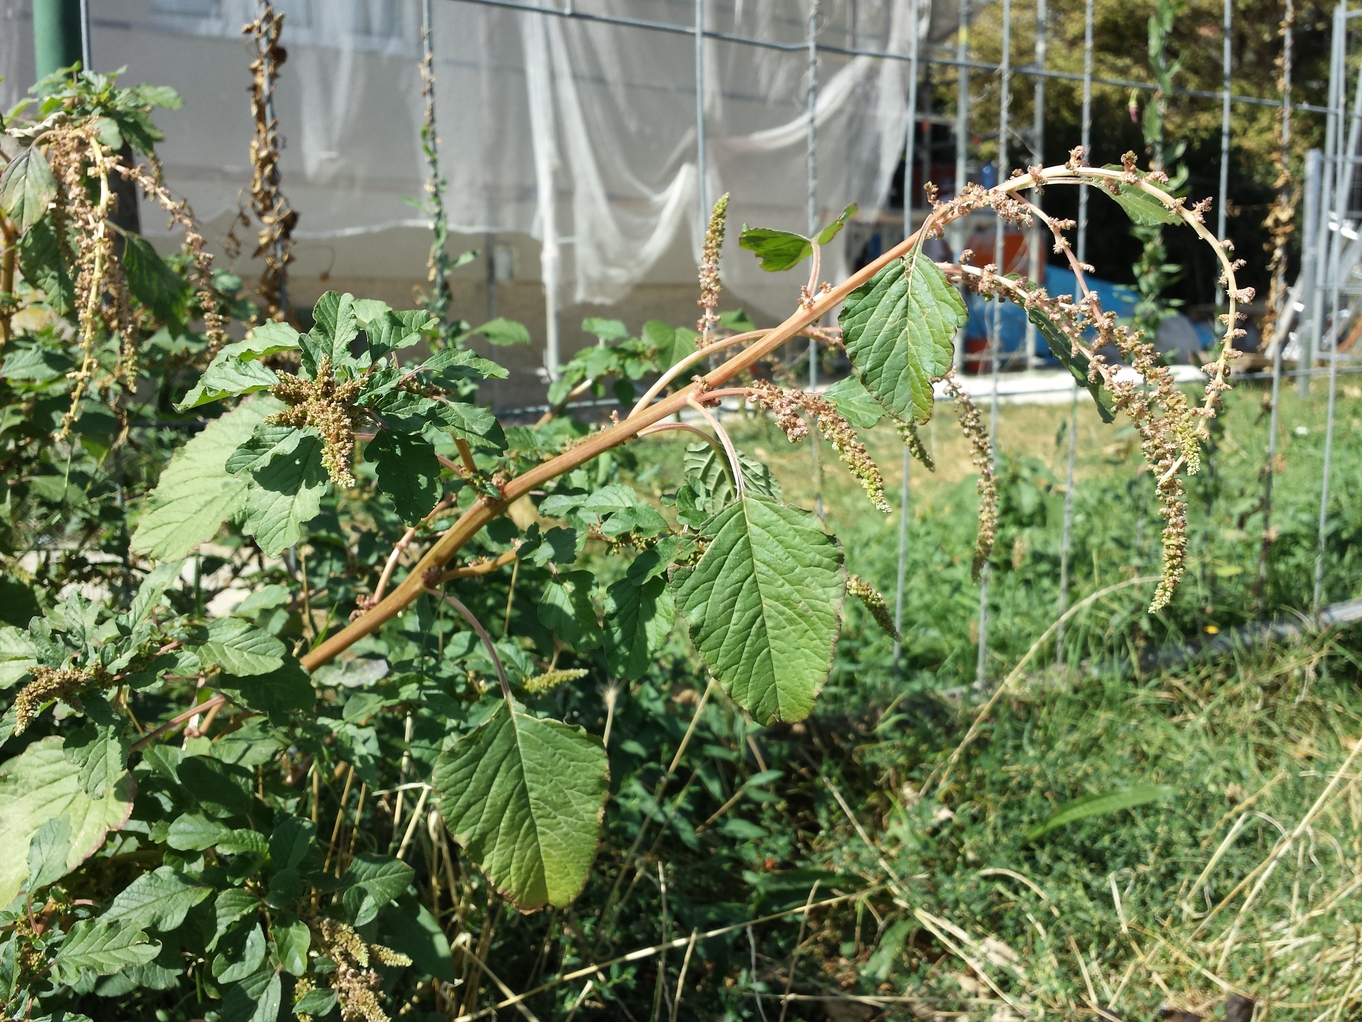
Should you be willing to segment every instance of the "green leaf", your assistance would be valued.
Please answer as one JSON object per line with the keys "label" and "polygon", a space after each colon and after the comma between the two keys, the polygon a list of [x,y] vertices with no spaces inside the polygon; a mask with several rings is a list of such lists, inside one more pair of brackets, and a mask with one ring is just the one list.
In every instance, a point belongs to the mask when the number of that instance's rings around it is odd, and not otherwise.
{"label": "green leaf", "polygon": [[797,233],[767,228],[750,228],[745,224],[739,238],[739,247],[752,252],[758,256],[760,268],[768,272],[777,272],[790,269],[812,253],[811,240]]}
{"label": "green leaf", "polygon": [[75,308],[75,285],[55,232],[49,219],[44,219],[25,232],[19,242],[19,267],[24,279],[43,292],[45,299],[56,313],[63,316]]}
{"label": "green leaf", "polygon": [[641,338],[656,350],[659,370],[669,368],[696,351],[695,339],[698,335],[692,330],[674,327],[662,321],[649,321],[644,324]]}
{"label": "green leaf", "polygon": [[166,932],[180,928],[188,911],[213,893],[212,888],[196,882],[191,878],[169,866],[160,866],[152,872],[142,874],[116,896],[101,918],[107,922],[120,922],[132,927],[158,930]]}
{"label": "green leaf", "polygon": [[280,667],[265,674],[242,677],[220,677],[217,682],[218,687],[228,692],[243,705],[266,714],[272,719],[286,721],[293,711],[308,711],[312,709],[315,693],[308,673],[291,657]]}
{"label": "green leaf", "polygon": [[[261,925],[257,924],[245,930],[244,942],[240,939],[242,931],[234,931],[224,943],[229,946],[214,959],[211,970],[215,979],[225,984],[243,980],[257,972],[265,958],[267,946]],[[239,951],[239,958],[232,954]]]}
{"label": "green leaf", "polygon": [[[1101,190],[1116,201],[1134,225],[1143,226],[1176,225],[1182,223],[1181,218],[1169,209],[1156,197],[1144,191],[1137,186],[1118,182],[1115,192],[1104,186]],[[1119,171],[1125,170],[1119,165],[1108,165],[1103,169]],[[1155,104],[1150,104],[1150,109],[1154,110]]]}
{"label": "green leaf", "polygon": [[31,146],[22,150],[9,162],[0,178],[0,206],[21,231],[27,231],[43,218],[49,205],[57,196],[56,181],[44,156],[36,147]]}
{"label": "green leaf", "polygon": [[869,429],[877,425],[884,416],[884,409],[870,394],[856,376],[852,374],[827,389],[823,395],[834,403],[839,413],[845,417],[852,426],[858,429]]}
{"label": "green leaf", "polygon": [[500,346],[518,345],[519,344],[528,345],[532,343],[528,329],[521,323],[499,317],[469,331],[473,334],[482,334],[489,343]]}
{"label": "green leaf", "polygon": [[591,598],[595,583],[595,577],[588,571],[561,572],[549,581],[539,602],[538,615],[540,622],[561,640],[580,653],[601,644],[602,633]]}
{"label": "green leaf", "polygon": [[[726,457],[706,441],[687,446],[683,461],[687,477],[698,480],[712,499],[710,507],[714,513],[737,498],[729,474]],[[738,460],[742,472],[746,491],[779,502],[783,496],[780,484],[768,466],[749,457],[743,451],[737,450]]]}
{"label": "green leaf", "polygon": [[420,436],[382,431],[365,448],[365,458],[375,464],[379,488],[391,499],[398,514],[406,524],[411,525],[423,519],[435,506],[441,494],[440,468],[434,446]]}
{"label": "green leaf", "polygon": [[608,587],[604,602],[603,634],[605,655],[611,672],[626,680],[635,681],[645,674],[659,651],[664,647],[674,625],[675,613],[674,599],[665,578],[655,575],[640,582],[628,577],[617,580]]}
{"label": "green leaf", "polygon": [[621,340],[629,337],[629,332],[621,320],[589,317],[582,321],[582,330],[595,336],[602,341]]}
{"label": "green leaf", "polygon": [[385,945],[411,958],[415,968],[425,975],[452,983],[455,977],[451,949],[441,926],[426,906],[411,899],[402,899],[381,912],[379,925]]}
{"label": "green leaf", "polygon": [[294,427],[263,423],[255,428],[250,438],[229,456],[224,464],[227,472],[234,475],[246,471],[252,472],[267,465],[274,456],[290,454],[295,449],[305,432]]}
{"label": "green leaf", "polygon": [[1063,805],[1044,821],[1028,830],[1025,840],[1032,841],[1069,823],[1094,816],[1105,815],[1152,802],[1169,799],[1177,793],[1177,788],[1165,785],[1141,785],[1077,798]]}
{"label": "green leaf", "polygon": [[344,888],[343,900],[346,910],[352,915],[354,926],[364,926],[375,918],[380,910],[404,892],[413,880],[414,870],[402,861],[391,857],[365,853],[357,856],[341,881]]}
{"label": "green leaf", "polygon": [[214,421],[174,454],[148,499],[130,544],[132,551],[164,560],[182,559],[199,544],[213,538],[223,522],[244,507],[250,479],[231,475],[224,466],[229,456],[249,438],[265,417],[283,406],[272,399],[254,399]]}
{"label": "green leaf", "polygon": [[436,375],[444,381],[455,385],[464,381],[476,381],[484,379],[507,379],[510,372],[496,363],[484,358],[469,350],[449,347],[440,349],[422,364],[421,369]]}
{"label": "green leaf", "polygon": [[846,578],[841,548],[835,539],[826,535],[812,513],[749,495],[712,518],[702,529],[709,544],[695,568],[676,572],[678,608],[691,624],[691,634],[702,659],[728,693],[760,723],[802,720],[808,715],[829,674],[840,625],[839,611],[845,595]]}
{"label": "green leaf", "polygon": [[279,383],[279,377],[275,372],[257,361],[248,361],[234,355],[220,353],[206,369],[196,384],[175,406],[177,410],[184,411],[228,397],[239,396],[265,391]]}
{"label": "green leaf", "polygon": [[229,617],[212,620],[208,625],[208,640],[194,649],[206,666],[218,666],[227,674],[243,677],[265,674],[284,666],[285,645],[278,639],[241,618]]}
{"label": "green leaf", "polygon": [[272,931],[280,964],[285,971],[295,976],[301,976],[306,973],[308,965],[307,955],[310,945],[310,932],[306,923],[296,920],[288,926],[274,926]]}
{"label": "green leaf", "polygon": [[275,556],[298,543],[302,535],[301,526],[316,516],[328,484],[328,476],[321,459],[322,439],[314,434],[304,433],[295,449],[286,454],[276,455],[262,468],[256,471],[246,495],[246,512],[242,530],[246,535],[253,536],[267,556]]}
{"label": "green leaf", "polygon": [[835,238],[851,217],[855,215],[858,210],[858,205],[854,202],[845,207],[841,214],[833,221],[818,232],[815,239],[820,246],[825,246]]}
{"label": "green leaf", "polygon": [[467,402],[450,401],[437,404],[434,418],[456,436],[476,448],[500,450],[505,448],[504,434],[496,417],[489,409]]}
{"label": "green leaf", "polygon": [[0,688],[8,687],[28,675],[30,668],[38,665],[39,652],[33,643],[28,633],[12,626],[0,626]]}
{"label": "green leaf", "polygon": [[48,736],[28,746],[23,753],[0,766],[0,831],[12,853],[0,858],[0,907],[10,902],[29,876],[28,851],[33,839],[46,821],[63,815],[68,819],[71,835],[69,852],[65,862],[69,872],[102,846],[107,832],[121,827],[131,812],[134,787],[130,775],[123,773],[107,797],[94,801],[86,794],[80,779],[80,768],[64,756],[62,737]]}
{"label": "green leaf", "polygon": [[125,245],[122,261],[128,288],[135,297],[154,314],[157,319],[176,333],[180,331],[191,291],[186,281],[173,271],[151,244],[141,235],[130,233],[124,235]]}
{"label": "green leaf", "polygon": [[78,766],[82,788],[89,797],[96,800],[102,798],[123,774],[126,767],[130,743],[120,724],[104,725],[88,722],[70,733],[66,738],[64,753],[67,759]]}
{"label": "green leaf", "polygon": [[71,985],[78,981],[83,971],[97,975],[110,975],[123,969],[148,963],[160,953],[160,943],[148,943],[145,933],[133,926],[106,923],[103,919],[82,919],[73,925],[52,963],[51,979],[59,985]]}
{"label": "green leaf", "polygon": [[295,1017],[299,1014],[306,1014],[318,1019],[328,1014],[338,1001],[334,991],[326,987],[315,987],[309,991],[293,1005]]}
{"label": "green leaf", "polygon": [[234,356],[244,361],[252,361],[287,351],[298,350],[300,342],[300,336],[297,330],[285,323],[274,321],[266,321],[253,328],[247,335],[245,339],[225,345],[219,352],[219,356]]}
{"label": "green leaf", "polygon": [[1064,332],[1037,305],[1026,309],[1028,317],[1045,339],[1052,353],[1071,373],[1076,381],[1091,393],[1100,416],[1105,423],[1114,422],[1113,400],[1110,394],[1104,389],[1099,381],[1090,381],[1088,375],[1091,359],[1080,350],[1075,349],[1069,336]]}
{"label": "green leaf", "polygon": [[504,702],[484,724],[457,739],[436,761],[433,778],[437,803],[451,833],[492,882],[523,910],[568,905],[583,888],[594,859],[608,787],[608,759],[598,739],[561,722],[536,718]]}
{"label": "green leaf", "polygon": [[230,828],[218,822],[197,814],[183,814],[175,819],[169,826],[166,840],[170,847],[179,850],[199,851],[212,847],[230,832]]}
{"label": "green leaf", "polygon": [[[328,291],[321,296],[314,307],[314,328],[308,336],[319,345],[322,351],[331,356],[333,367],[338,368],[353,361],[350,348],[351,343],[358,335],[359,329],[352,295]],[[307,366],[309,370],[315,373],[315,366]]]}
{"label": "green leaf", "polygon": [[216,935],[220,938],[235,922],[251,912],[257,911],[260,907],[260,899],[254,894],[241,888],[229,888],[220,892],[215,899],[214,912],[216,923]]}
{"label": "green leaf", "polygon": [[227,989],[220,1018],[221,1022],[276,1022],[281,1008],[281,979],[273,969],[266,968],[246,978]]}
{"label": "green leaf", "polygon": [[29,891],[33,892],[45,887],[66,875],[71,839],[71,826],[67,816],[63,815],[45,821],[32,838],[28,849],[27,860],[29,875],[26,886]]}
{"label": "green leaf", "polygon": [[953,365],[954,335],[967,319],[966,305],[938,267],[917,248],[902,260],[892,262],[851,293],[839,316],[846,352],[866,388],[894,417],[906,422],[927,422],[933,407],[932,381],[944,375]]}

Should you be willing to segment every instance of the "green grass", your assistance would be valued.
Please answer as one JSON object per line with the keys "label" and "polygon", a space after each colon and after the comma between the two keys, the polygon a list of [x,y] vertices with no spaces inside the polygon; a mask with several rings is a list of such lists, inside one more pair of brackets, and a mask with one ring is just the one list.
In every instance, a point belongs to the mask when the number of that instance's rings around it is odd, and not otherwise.
{"label": "green grass", "polygon": [[[1325,416],[1320,391],[1307,403],[1286,392],[1266,582],[1258,586],[1265,420],[1261,389],[1232,394],[1203,473],[1193,482],[1189,571],[1172,608],[1153,617],[1145,609],[1153,584],[1128,587],[1095,601],[1072,619],[1062,650],[1043,647],[991,711],[953,768],[943,766],[980,711],[978,697],[945,698],[974,681],[979,591],[969,577],[976,500],[965,448],[947,412],[924,432],[939,464],[934,476],[914,466],[902,664],[891,662],[891,641],[855,608],[840,644],[834,677],[809,723],[758,734],[749,756],[731,710],[711,704],[705,723],[727,733],[733,770],[757,772],[756,752],[786,773],[766,800],[741,800],[729,813],[728,858],[742,864],[744,885],[716,884],[709,849],[673,821],[652,860],[673,872],[673,927],[743,896],[754,916],[774,904],[798,905],[819,878],[818,896],[860,889],[862,900],[815,913],[793,971],[792,991],[805,997],[859,997],[892,1018],[939,1012],[978,1017],[1094,1017],[1098,1006],[1127,1019],[1153,1017],[1162,1004],[1210,1015],[1232,990],[1271,1006],[1272,1018],[1350,1018],[1362,1003],[1357,897],[1362,884],[1362,804],[1356,763],[1337,775],[1362,728],[1356,632],[1312,638],[1294,646],[1246,651],[1144,678],[1131,666],[1140,653],[1273,615],[1310,608]],[[1056,618],[1067,408],[1004,406],[1000,411],[1002,520],[990,594],[989,677],[1005,676]],[[1104,426],[1081,405],[1070,604],[1099,589],[1158,570],[1158,521],[1129,429]],[[1348,384],[1338,396],[1324,601],[1359,595],[1362,392]],[[879,515],[838,466],[825,464],[822,491],[829,526],[846,546],[848,565],[893,599],[899,517]],[[694,992],[696,1017],[757,1017],[755,997],[784,991],[798,928],[792,921],[757,935],[753,971],[740,941],[711,964],[727,969],[726,987]],[[738,445],[774,464],[787,498],[810,506],[814,493],[811,452],[757,422],[730,425]],[[1030,841],[1026,835],[1069,801],[1144,785],[1171,787],[1167,797],[1075,821]],[[673,486],[674,451],[642,455],[639,476],[660,496]],[[876,430],[868,442],[896,496],[901,451],[893,437]],[[677,804],[692,828],[723,801],[697,784]],[[820,1018],[822,1000],[793,1001],[790,1017]],[[670,670],[677,682],[689,673],[682,646]]]}

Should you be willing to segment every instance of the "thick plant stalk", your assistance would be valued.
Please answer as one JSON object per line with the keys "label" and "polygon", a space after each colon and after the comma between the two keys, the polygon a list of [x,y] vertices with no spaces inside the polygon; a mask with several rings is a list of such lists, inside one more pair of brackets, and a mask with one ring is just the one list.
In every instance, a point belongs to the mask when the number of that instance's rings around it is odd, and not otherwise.
{"label": "thick plant stalk", "polygon": [[1238,305],[1243,296],[1235,282],[1235,267],[1221,243],[1202,225],[1198,211],[1185,209],[1182,202],[1133,172],[1083,166],[1073,159],[1068,164],[1028,170],[992,190],[974,196],[974,207],[959,199],[939,205],[915,233],[834,287],[802,304],[783,322],[703,376],[653,404],[635,409],[627,418],[502,485],[500,498],[480,496],[436,542],[401,582],[382,601],[306,654],[300,662],[309,672],[330,661],[361,638],[372,633],[415,601],[441,569],[467,542],[517,500],[554,479],[639,435],[642,431],[676,414],[706,392],[721,386],[764,359],[838,307],[855,290],[888,265],[910,253],[925,237],[989,201],[979,196],[991,194],[1004,201],[1030,188],[1055,184],[1099,183],[1114,189],[1124,186],[1145,192],[1193,228],[1197,235],[1212,246],[1222,267],[1228,300],[1226,343],[1219,358],[1210,367],[1202,415],[1213,417],[1220,393],[1228,388],[1229,363],[1238,354],[1233,348]]}

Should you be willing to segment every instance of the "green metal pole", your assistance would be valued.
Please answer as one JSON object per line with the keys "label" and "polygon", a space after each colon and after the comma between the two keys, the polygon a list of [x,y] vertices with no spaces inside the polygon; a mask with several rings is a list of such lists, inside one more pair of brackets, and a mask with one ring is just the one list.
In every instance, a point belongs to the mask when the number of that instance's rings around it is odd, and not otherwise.
{"label": "green metal pole", "polygon": [[81,0],[33,0],[33,20],[35,67],[38,80],[81,61],[83,52]]}

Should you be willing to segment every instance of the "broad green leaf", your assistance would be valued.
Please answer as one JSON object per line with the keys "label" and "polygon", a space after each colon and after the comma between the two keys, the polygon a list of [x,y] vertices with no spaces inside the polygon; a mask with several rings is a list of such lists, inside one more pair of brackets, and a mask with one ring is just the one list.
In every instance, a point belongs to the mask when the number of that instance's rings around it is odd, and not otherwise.
{"label": "broad green leaf", "polygon": [[42,291],[47,302],[58,315],[64,315],[75,309],[75,285],[50,219],[43,219],[23,234],[19,242],[19,268],[24,279]]}
{"label": "broad green leaf", "polygon": [[603,341],[621,340],[629,337],[629,332],[621,320],[589,317],[582,321],[582,330],[594,336]]}
{"label": "broad green leaf", "polygon": [[364,926],[375,918],[380,910],[404,892],[413,880],[414,870],[402,861],[391,857],[366,853],[357,856],[342,879],[344,906],[351,915],[355,926]]}
{"label": "broad green leaf", "polygon": [[310,944],[310,932],[306,923],[296,920],[288,926],[273,926],[272,932],[280,965],[287,972],[295,976],[301,976],[306,973],[308,965],[307,955]]}
{"label": "broad green leaf", "polygon": [[253,537],[268,556],[276,556],[300,541],[302,535],[301,526],[317,515],[329,479],[321,461],[322,439],[314,434],[305,433],[291,452],[273,457],[265,466],[254,473],[253,482],[246,494],[246,512],[241,531]]}
{"label": "broad green leaf", "polygon": [[300,1013],[319,1018],[328,1014],[337,1002],[337,997],[334,991],[326,987],[314,987],[292,1006],[295,1016]]}
{"label": "broad green leaf", "polygon": [[35,225],[45,214],[49,205],[57,196],[56,181],[44,156],[36,147],[31,146],[22,150],[9,162],[0,178],[0,206],[21,231],[26,231]]}
{"label": "broad green leaf", "polygon": [[281,979],[277,972],[270,968],[265,968],[228,988],[225,994],[220,1022],[277,1022],[281,1006]]}
{"label": "broad green leaf", "polygon": [[183,923],[186,913],[213,893],[212,888],[196,882],[188,876],[169,866],[161,866],[151,872],[142,874],[117,895],[101,917],[105,922],[120,922],[136,928],[151,929],[167,932],[176,929]]}
{"label": "broad green leaf", "polygon": [[365,448],[365,458],[375,464],[379,488],[389,497],[402,520],[409,525],[419,522],[433,509],[441,494],[440,468],[433,445],[421,436],[382,431]]}
{"label": "broad green leaf", "polygon": [[884,408],[874,399],[855,375],[850,375],[824,391],[824,396],[834,403],[839,413],[856,429],[869,429],[877,425],[884,416]]}
{"label": "broad green leaf", "polygon": [[219,937],[229,929],[231,925],[249,913],[260,909],[260,898],[256,895],[241,888],[229,888],[218,893],[214,903],[214,912],[216,923],[216,935]]}
{"label": "broad green leaf", "polygon": [[274,399],[258,398],[245,403],[213,422],[174,454],[149,497],[131,541],[131,550],[163,560],[178,560],[215,535],[223,522],[244,507],[250,479],[229,474],[224,466],[229,456],[250,437],[266,416],[283,407]]}
{"label": "broad green leaf", "polygon": [[279,377],[275,372],[257,361],[247,361],[237,356],[219,353],[200,378],[196,384],[175,407],[181,412],[225,398],[261,392],[279,383]]}
{"label": "broad green leaf", "polygon": [[225,345],[219,352],[219,356],[234,356],[244,361],[256,360],[286,351],[293,351],[299,349],[300,337],[298,331],[286,323],[275,321],[266,321],[251,329],[245,339]]}
{"label": "broad green leaf", "polygon": [[1091,359],[1081,351],[1075,351],[1071,339],[1038,306],[1026,309],[1028,317],[1045,339],[1052,353],[1071,373],[1076,381],[1090,392],[1102,420],[1107,423],[1114,422],[1113,400],[1109,392],[1104,389],[1099,381],[1090,381],[1088,375]]}
{"label": "broad green leaf", "polygon": [[850,294],[839,316],[846,352],[866,388],[894,417],[906,422],[927,422],[933,407],[932,381],[944,375],[952,367],[955,332],[966,323],[967,311],[964,302],[939,269],[917,247],[905,259],[893,261]]}
{"label": "broad green leaf", "polygon": [[66,815],[71,829],[70,846],[66,862],[67,871],[75,868],[103,845],[107,831],[120,829],[131,811],[134,786],[130,775],[123,773],[110,793],[100,800],[89,799],[80,780],[80,768],[64,756],[62,737],[48,736],[28,746],[23,753],[0,766],[0,831],[12,853],[0,858],[0,906],[8,904],[29,877],[28,852],[33,838],[47,820]]}
{"label": "broad green leaf", "polygon": [[245,930],[244,942],[240,938],[241,931],[236,931],[223,942],[227,947],[214,959],[211,969],[214,978],[225,984],[243,980],[257,972],[265,958],[267,946],[262,927],[258,924]]}
{"label": "broad green leaf", "polygon": [[110,975],[123,969],[147,963],[160,953],[160,943],[148,943],[146,935],[135,926],[104,922],[103,918],[78,920],[73,925],[52,962],[51,977],[57,984],[70,985],[77,982],[82,972],[98,975]]}
{"label": "broad green leaf", "polygon": [[[332,360],[333,367],[337,368],[352,361],[350,344],[358,335],[359,329],[352,295],[328,291],[321,296],[314,307],[314,328],[309,335]],[[315,371],[315,366],[307,368]]]}
{"label": "broad green leaf", "polygon": [[[1100,189],[1117,202],[1134,225],[1143,226],[1176,225],[1182,223],[1181,218],[1170,210],[1157,198],[1134,185],[1118,183],[1114,192],[1107,187]],[[1115,165],[1109,165],[1104,169],[1121,171],[1122,167]],[[1154,104],[1149,105],[1153,110]]]}
{"label": "broad green leaf", "polygon": [[27,855],[29,875],[26,887],[32,893],[56,881],[66,874],[71,840],[71,826],[67,816],[64,815],[46,820],[31,839]]}
{"label": "broad green leaf", "polygon": [[39,651],[33,643],[28,633],[12,626],[0,626],[0,688],[9,687],[27,675],[30,668],[38,664]]}
{"label": "broad green leaf", "polygon": [[797,233],[767,228],[750,228],[744,224],[739,239],[739,247],[752,252],[758,257],[760,268],[768,272],[778,272],[790,269],[812,253],[811,239]]}
{"label": "broad green leaf", "polygon": [[101,799],[123,774],[126,768],[130,743],[120,723],[105,725],[88,722],[69,733],[65,739],[64,754],[69,761],[77,765],[83,790],[92,799]]}
{"label": "broad green leaf", "polygon": [[676,572],[678,609],[690,622],[691,634],[702,659],[727,692],[760,723],[803,720],[809,713],[831,670],[846,582],[842,551],[836,540],[826,535],[814,514],[750,495],[717,514],[702,529],[709,545],[695,568]]}
{"label": "broad green leaf", "polygon": [[1152,802],[1165,800],[1174,796],[1178,789],[1165,785],[1140,785],[1082,797],[1071,801],[1063,805],[1044,821],[1028,830],[1025,840],[1032,841],[1069,823],[1094,816],[1105,815]]}
{"label": "broad green leaf", "polygon": [[[684,465],[687,477],[699,480],[713,500],[712,511],[716,512],[734,500],[736,495],[730,479],[727,458],[706,441],[686,446]],[[756,495],[779,502],[783,498],[780,483],[768,466],[749,457],[741,450],[737,450],[738,459],[746,490]]]}
{"label": "broad green leaf", "polygon": [[170,847],[179,850],[199,851],[212,847],[231,831],[225,825],[198,814],[184,814],[177,817],[169,827],[166,840]]}
{"label": "broad green leaf", "polygon": [[265,674],[283,666],[285,646],[279,639],[257,628],[241,617],[216,618],[208,623],[208,639],[195,649],[202,662],[208,666],[218,666],[227,674],[243,677]]}
{"label": "broad green leaf", "polygon": [[124,236],[125,246],[122,261],[128,288],[135,297],[154,314],[156,318],[176,332],[180,329],[192,290],[184,279],[174,272],[150,243],[141,235],[129,233]]}
{"label": "broad green leaf", "polygon": [[649,321],[644,324],[641,338],[656,349],[659,369],[669,368],[696,351],[695,339],[698,335],[692,330],[674,327],[662,321]]}
{"label": "broad green leaf", "polygon": [[540,622],[561,640],[579,652],[590,650],[602,642],[602,633],[591,598],[595,583],[594,575],[586,571],[561,572],[549,581],[539,602],[538,615]]}
{"label": "broad green leaf", "polygon": [[603,634],[605,654],[611,673],[630,681],[640,679],[652,664],[655,656],[666,643],[674,624],[675,608],[673,596],[665,578],[654,575],[639,583],[628,577],[617,580],[608,587],[604,602]]}
{"label": "broad green leaf", "polygon": [[820,246],[826,245],[834,239],[851,217],[855,215],[858,210],[858,206],[855,202],[847,205],[839,216],[817,233],[816,239]]}
{"label": "broad green leaf", "polygon": [[440,925],[426,906],[409,899],[402,899],[382,911],[379,924],[385,945],[410,957],[415,968],[425,975],[451,983],[455,978],[452,953],[447,939]]}
{"label": "broad green leaf", "polygon": [[421,370],[435,374],[447,382],[456,384],[463,381],[477,381],[483,379],[507,379],[510,372],[496,363],[484,358],[467,349],[449,347],[440,349],[422,364]]}
{"label": "broad green leaf", "polygon": [[295,450],[305,432],[294,427],[261,423],[254,431],[249,439],[232,453],[225,462],[227,472],[234,475],[246,471],[252,472],[265,466],[276,455],[286,455]]}
{"label": "broad green leaf", "polygon": [[139,587],[128,613],[119,619],[120,626],[127,628],[129,632],[134,633],[149,621],[152,613],[158,608],[164,595],[173,585],[182,570],[183,562],[166,562],[157,566],[147,573]]}
{"label": "broad green leaf", "polygon": [[570,904],[584,886],[595,855],[608,785],[608,760],[598,738],[556,720],[539,719],[503,702],[486,722],[458,739],[437,758],[433,776],[437,804],[451,833],[492,882],[523,910]]}
{"label": "broad green leaf", "polygon": [[432,416],[433,420],[449,429],[454,435],[476,448],[502,450],[505,446],[505,437],[499,422],[489,409],[467,402],[451,401],[439,403]]}
{"label": "broad green leaf", "polygon": [[524,344],[531,345],[531,337],[527,328],[521,323],[499,317],[472,329],[470,333],[482,335],[491,344],[501,346]]}
{"label": "broad green leaf", "polygon": [[309,674],[292,658],[285,660],[282,666],[263,674],[240,677],[219,677],[216,684],[243,705],[266,714],[272,719],[287,720],[293,711],[307,711],[312,708],[315,696]]}

